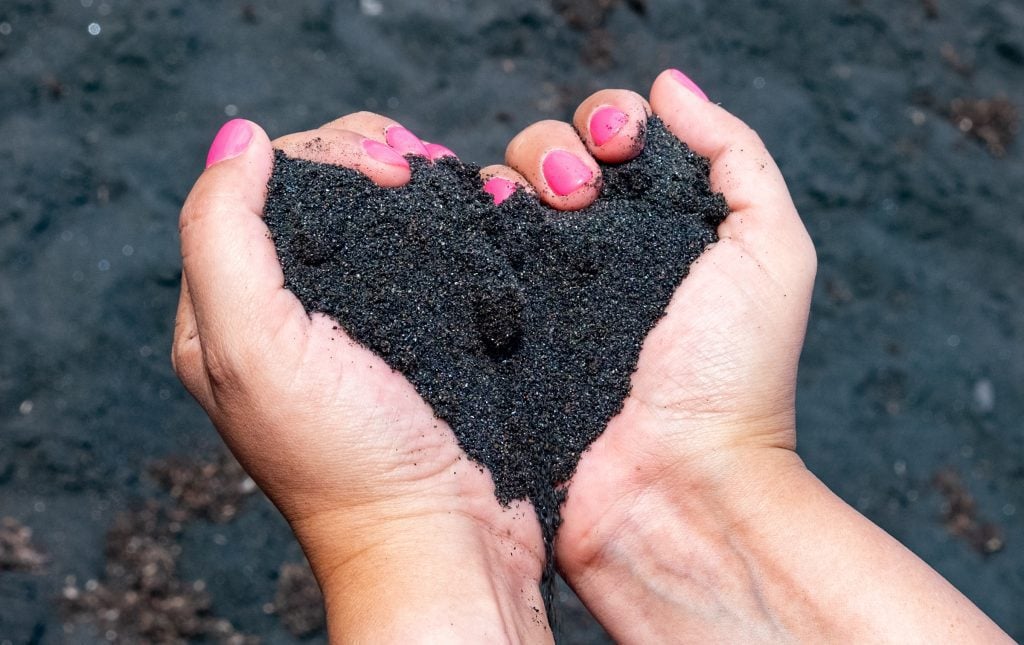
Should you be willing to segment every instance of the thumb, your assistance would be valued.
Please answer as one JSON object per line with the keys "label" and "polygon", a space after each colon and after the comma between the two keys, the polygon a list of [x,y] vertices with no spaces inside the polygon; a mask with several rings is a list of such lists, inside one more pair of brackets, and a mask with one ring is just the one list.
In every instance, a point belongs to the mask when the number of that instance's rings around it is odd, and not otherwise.
{"label": "thumb", "polygon": [[181,212],[179,228],[184,271],[190,288],[199,335],[205,351],[212,350],[232,354],[230,343],[246,343],[244,329],[258,328],[273,299],[283,292],[283,276],[269,232],[262,219],[267,184],[273,167],[273,150],[266,134],[256,123],[236,118],[224,125],[215,137],[207,159],[207,168],[195,184]]}

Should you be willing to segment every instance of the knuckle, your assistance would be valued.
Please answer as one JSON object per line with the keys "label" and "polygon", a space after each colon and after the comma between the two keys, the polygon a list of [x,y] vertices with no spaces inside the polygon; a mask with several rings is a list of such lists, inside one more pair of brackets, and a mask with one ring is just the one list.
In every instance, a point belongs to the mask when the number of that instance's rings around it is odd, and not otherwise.
{"label": "knuckle", "polygon": [[199,356],[198,347],[193,343],[176,339],[172,345],[171,352],[171,361],[173,369],[178,378],[190,392],[196,391],[196,385],[194,381],[199,370]]}
{"label": "knuckle", "polygon": [[194,338],[190,338],[184,333],[182,324],[176,320],[174,336],[171,348],[171,359],[172,367],[177,375],[181,378],[183,374],[189,372],[194,366],[197,357],[197,344]]}
{"label": "knuckle", "polygon": [[186,230],[191,226],[200,221],[213,207],[213,200],[208,190],[198,182],[186,199],[180,212],[178,226],[180,233]]}

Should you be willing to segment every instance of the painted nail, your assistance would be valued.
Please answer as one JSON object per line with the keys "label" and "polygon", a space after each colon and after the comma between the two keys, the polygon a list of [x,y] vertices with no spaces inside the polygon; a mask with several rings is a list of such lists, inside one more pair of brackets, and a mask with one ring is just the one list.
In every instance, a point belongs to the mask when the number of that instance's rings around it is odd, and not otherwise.
{"label": "painted nail", "polygon": [[212,143],[208,153],[206,164],[207,168],[222,161],[233,158],[243,153],[247,148],[253,136],[253,129],[249,121],[242,119],[234,119],[224,124],[218,132]]}
{"label": "painted nail", "polygon": [[370,157],[378,161],[391,165],[407,168],[409,167],[408,161],[398,152],[387,145],[371,139],[364,139],[362,143],[364,149]]}
{"label": "painted nail", "polygon": [[560,196],[565,196],[574,192],[591,180],[593,176],[593,171],[576,156],[566,151],[557,149],[548,153],[543,162],[542,168],[545,179],[554,192]]}
{"label": "painted nail", "polygon": [[591,116],[589,127],[593,142],[598,146],[602,146],[619,133],[629,120],[628,114],[614,107],[608,106],[600,109]]}
{"label": "painted nail", "polygon": [[434,161],[444,157],[449,157],[458,158],[456,154],[451,150],[443,145],[432,143],[423,143],[430,159]]}
{"label": "painted nail", "polygon": [[419,156],[428,157],[428,152],[423,143],[420,139],[407,129],[399,125],[394,125],[387,128],[385,132],[385,137],[387,144],[402,155],[410,154]]}
{"label": "painted nail", "polygon": [[709,100],[708,96],[685,74],[677,69],[672,69],[670,72],[672,76],[677,82],[685,87],[696,95],[705,100]]}
{"label": "painted nail", "polygon": [[483,184],[483,190],[493,196],[495,205],[499,205],[514,193],[517,188],[517,184],[507,179],[499,177],[493,177]]}

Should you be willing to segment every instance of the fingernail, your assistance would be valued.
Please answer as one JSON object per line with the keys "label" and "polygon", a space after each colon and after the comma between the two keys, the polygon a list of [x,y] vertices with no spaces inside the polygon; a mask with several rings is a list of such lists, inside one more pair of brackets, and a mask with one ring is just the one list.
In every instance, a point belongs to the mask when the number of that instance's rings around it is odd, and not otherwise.
{"label": "fingernail", "polygon": [[672,69],[670,72],[672,76],[676,81],[701,98],[705,100],[709,100],[708,96],[689,77],[682,72],[676,69]]}
{"label": "fingernail", "polygon": [[364,149],[370,157],[378,161],[391,165],[407,168],[409,167],[408,161],[398,152],[387,145],[371,139],[364,139],[362,143]]}
{"label": "fingernail", "polygon": [[509,180],[499,177],[493,177],[484,183],[483,190],[493,196],[495,205],[499,205],[514,193],[517,188],[517,184]]}
{"label": "fingernail", "polygon": [[387,144],[402,155],[410,154],[419,156],[428,157],[428,152],[423,143],[419,138],[407,129],[399,125],[394,125],[387,128],[385,132],[385,137]]}
{"label": "fingernail", "polygon": [[430,159],[434,161],[444,157],[449,157],[458,158],[456,154],[451,150],[443,145],[432,143],[423,143]]}
{"label": "fingernail", "polygon": [[619,133],[629,120],[628,114],[614,107],[602,107],[592,115],[589,126],[592,139],[597,146],[602,146]]}
{"label": "fingernail", "polygon": [[233,119],[222,126],[213,141],[209,150],[206,162],[206,168],[225,160],[233,158],[243,153],[247,148],[252,138],[253,130],[249,121],[242,119]]}
{"label": "fingernail", "polygon": [[574,192],[591,180],[593,176],[593,171],[576,156],[564,150],[552,150],[544,159],[542,168],[545,179],[554,192],[560,196],[565,196]]}

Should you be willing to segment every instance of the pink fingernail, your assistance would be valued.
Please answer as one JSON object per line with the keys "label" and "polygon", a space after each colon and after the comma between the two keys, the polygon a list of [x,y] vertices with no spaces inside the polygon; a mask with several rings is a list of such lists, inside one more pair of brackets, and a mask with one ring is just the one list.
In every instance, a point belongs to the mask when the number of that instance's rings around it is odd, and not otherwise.
{"label": "pink fingernail", "polygon": [[206,162],[207,168],[222,161],[233,158],[243,153],[247,148],[253,136],[253,130],[249,121],[242,119],[233,119],[222,126],[213,141],[209,150]]}
{"label": "pink fingernail", "polygon": [[614,107],[609,106],[600,109],[591,116],[589,127],[593,142],[598,146],[602,146],[619,133],[629,120],[628,114]]}
{"label": "pink fingernail", "polygon": [[378,161],[391,165],[407,168],[409,167],[408,161],[398,152],[387,145],[371,139],[364,139],[362,143],[364,149],[370,157]]}
{"label": "pink fingernail", "polygon": [[509,180],[499,177],[493,177],[484,183],[483,190],[493,196],[495,205],[499,205],[514,193],[517,188],[517,184]]}
{"label": "pink fingernail", "polygon": [[420,139],[407,129],[399,125],[394,125],[387,128],[385,132],[385,138],[389,146],[403,155],[411,154],[419,156],[428,157],[428,152],[423,143]]}
{"label": "pink fingernail", "polygon": [[434,161],[444,157],[449,157],[458,158],[456,154],[451,150],[443,145],[432,143],[425,143],[424,145],[430,159]]}
{"label": "pink fingernail", "polygon": [[698,96],[705,100],[709,100],[708,96],[686,75],[677,69],[672,69],[670,72],[673,78],[679,83]]}
{"label": "pink fingernail", "polygon": [[593,171],[576,156],[564,150],[552,150],[545,158],[543,162],[543,173],[548,184],[557,195],[564,196],[571,194],[590,181],[593,177]]}

